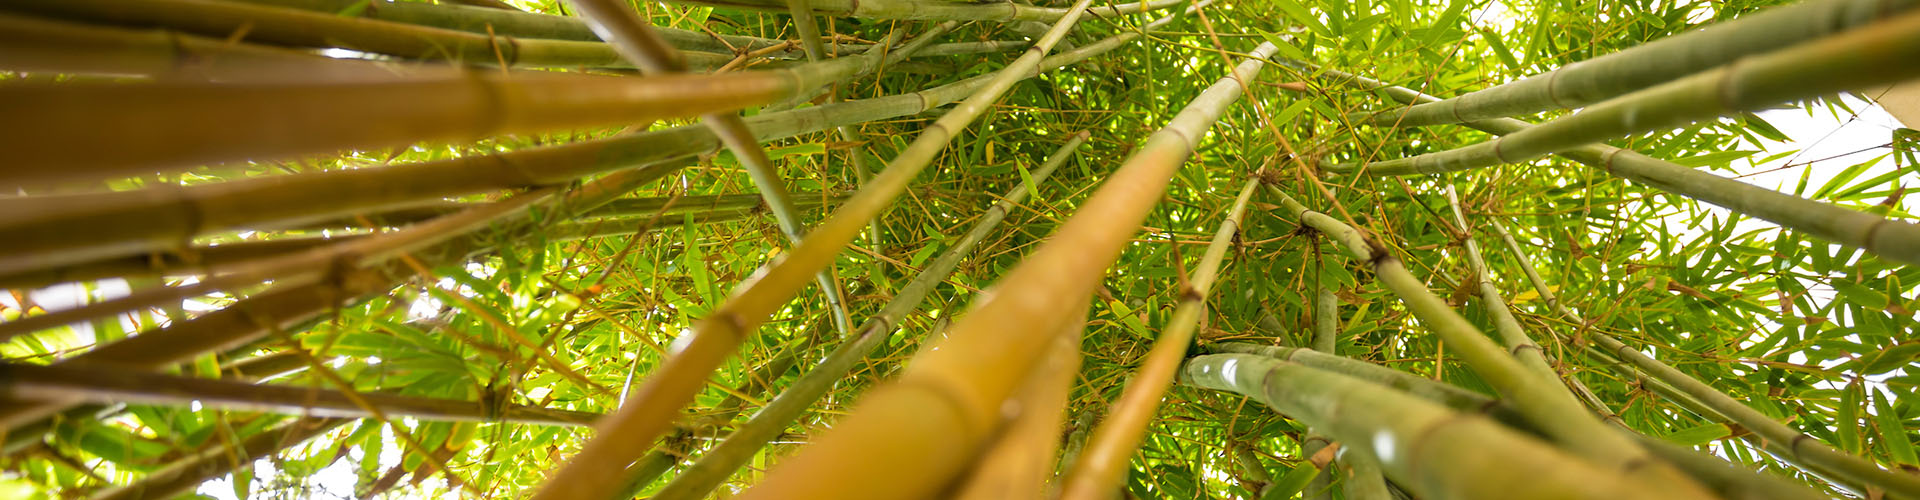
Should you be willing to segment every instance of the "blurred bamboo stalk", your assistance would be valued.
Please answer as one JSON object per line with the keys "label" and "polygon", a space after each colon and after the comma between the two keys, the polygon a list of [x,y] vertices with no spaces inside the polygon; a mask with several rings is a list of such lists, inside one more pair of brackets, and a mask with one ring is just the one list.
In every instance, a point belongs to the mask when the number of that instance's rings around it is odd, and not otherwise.
{"label": "blurred bamboo stalk", "polygon": [[1008,397],[1034,372],[1063,326],[1078,319],[1068,316],[1089,300],[1101,276],[1119,255],[1163,193],[1168,180],[1192,153],[1197,141],[1237,98],[1276,47],[1266,44],[1253,51],[1253,56],[1204,92],[1143,144],[1042,246],[1024,259],[954,323],[947,337],[921,350],[894,381],[874,388],[833,429],[778,466],[740,498],[917,498],[929,495],[960,474],[1001,426],[1000,411]]}
{"label": "blurred bamboo stalk", "polygon": [[230,43],[220,39],[155,29],[130,29],[82,24],[0,13],[0,68],[10,71],[154,77],[164,81],[270,82],[350,82],[387,80],[398,74],[414,74],[420,70],[393,64],[359,59],[337,59],[298,50],[242,43]]}
{"label": "blurred bamboo stalk", "polygon": [[[602,40],[581,18],[454,5],[378,0],[370,2],[363,0],[226,0],[245,3],[305,10],[332,14],[354,12],[357,17],[476,33],[490,33],[504,37],[598,42]],[[658,33],[672,45],[680,49],[731,54],[758,50],[787,44],[786,40],[734,35],[720,35],[658,26]]]}
{"label": "blurred bamboo stalk", "polygon": [[[1330,165],[1328,171],[1381,176],[1450,172],[1526,161],[1550,154],[1575,150],[1587,145],[1644,132],[1650,132],[1796,100],[1902,81],[1920,75],[1920,41],[1920,12],[1911,12],[1880,22],[1772,52],[1743,57],[1722,66],[1594,104],[1574,114],[1508,133],[1490,140],[1450,150],[1384,161]],[[1920,244],[1909,249],[1920,256]]]}
{"label": "blurred bamboo stalk", "polygon": [[1237,238],[1248,203],[1259,186],[1260,180],[1254,177],[1245,184],[1190,276],[1184,280],[1176,308],[1145,358],[1128,381],[1124,390],[1096,429],[1063,483],[1060,497],[1069,500],[1107,500],[1122,489],[1129,465],[1181,364],[1193,342],[1194,334],[1207,309],[1206,302],[1227,253]]}
{"label": "blurred bamboo stalk", "polygon": [[1352,118],[1373,125],[1410,127],[1463,122],[1527,114],[1546,110],[1579,108],[1720,66],[1749,56],[1771,52],[1875,23],[1914,7],[1914,0],[1811,0],[1796,4],[1776,7],[1565,66],[1540,74],[1435,102],[1415,104],[1405,108],[1366,113]]}
{"label": "blurred bamboo stalk", "polygon": [[907,284],[899,289],[889,301],[841,344],[718,444],[708,450],[651,497],[655,500],[692,500],[707,496],[822,397],[833,389],[869,354],[887,341],[911,312],[917,308],[1002,221],[1059,167],[1065,163],[1091,134],[1083,132],[1074,136],[1052,153],[1040,167],[1030,173],[1033,185],[1023,182],[1006,192],[999,201],[990,207],[967,233],[931,261]]}
{"label": "blurred bamboo stalk", "polygon": [[1194,357],[1182,368],[1182,381],[1203,388],[1231,391],[1258,399],[1289,417],[1299,419],[1344,443],[1368,448],[1390,478],[1423,498],[1448,499],[1507,498],[1679,499],[1701,498],[1682,485],[1647,480],[1623,470],[1593,464],[1483,418],[1460,413],[1379,385],[1260,356],[1241,354],[1216,354]]}
{"label": "blurred bamboo stalk", "polygon": [[[1062,331],[1053,335],[1054,344],[1042,362],[1010,401],[1017,409],[998,438],[984,451],[952,497],[961,500],[1040,500],[1049,498],[1047,490],[1066,417],[1068,403],[1081,363],[1081,342],[1086,326],[1083,322],[1067,322]],[[1072,317],[1085,318],[1091,300],[1083,303]]]}
{"label": "blurred bamboo stalk", "polygon": [[[0,364],[0,395],[20,399],[75,396],[96,403],[120,403],[183,406],[196,402],[212,408],[334,418],[366,418],[371,415],[339,390],[238,382],[177,376],[99,366],[77,367]],[[546,425],[589,426],[600,414],[508,404],[493,408],[479,402],[364,392],[359,395],[388,415],[434,421],[511,422]]]}
{"label": "blurred bamboo stalk", "polygon": [[620,485],[619,476],[627,464],[645,452],[701,388],[701,384],[769,314],[788,303],[806,284],[805,277],[824,271],[873,217],[890,205],[920,171],[935,159],[955,134],[983,113],[1015,83],[1035,75],[1048,50],[1074,25],[1090,0],[1080,0],[1072,14],[1063,18],[1024,55],[996,73],[990,82],[926,128],[888,166],[794,248],[738,286],[732,296],[695,324],[683,349],[663,362],[616,412],[598,426],[598,435],[544,484],[536,498],[603,498]]}
{"label": "blurred bamboo stalk", "polygon": [[14,153],[0,173],[0,186],[31,186],[73,181],[98,181],[158,172],[173,172],[205,164],[242,161],[266,161],[347,150],[376,150],[426,141],[469,141],[495,136],[638,123],[748,108],[799,92],[800,76],[788,71],[755,72],[638,78],[559,73],[501,73],[480,71],[446,76],[396,77],[381,82],[267,83],[19,84],[0,86],[0,105],[10,110],[9,118],[29,125],[0,136],[0,147]]}
{"label": "blurred bamboo stalk", "polygon": [[1681,498],[1708,498],[1711,494],[1670,466],[1649,457],[1633,440],[1613,432],[1584,408],[1563,385],[1538,377],[1431,291],[1379,242],[1367,238],[1352,227],[1331,217],[1308,217],[1313,212],[1272,184],[1267,186],[1287,214],[1347,245],[1344,250],[1373,271],[1377,281],[1400,298],[1410,312],[1437,335],[1463,362],[1554,440],[1568,447],[1571,451],[1605,469],[1664,486]]}

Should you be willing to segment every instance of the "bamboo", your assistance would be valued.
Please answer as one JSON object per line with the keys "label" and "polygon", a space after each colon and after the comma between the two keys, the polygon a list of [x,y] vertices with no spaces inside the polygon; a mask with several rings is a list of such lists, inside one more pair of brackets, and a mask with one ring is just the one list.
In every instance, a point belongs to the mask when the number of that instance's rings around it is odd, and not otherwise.
{"label": "bamboo", "polygon": [[1744,57],[1723,66],[1598,103],[1567,117],[1555,119],[1483,142],[1450,150],[1385,161],[1330,166],[1329,171],[1358,172],[1378,176],[1449,172],[1524,161],[1559,152],[1572,151],[1592,143],[1677,126],[1800,99],[1897,82],[1920,75],[1920,66],[1910,62],[1920,59],[1920,11],[1774,52]]}
{"label": "bamboo", "polygon": [[[188,360],[203,353],[230,349],[255,342],[274,330],[284,331],[314,319],[333,308],[371,293],[389,290],[412,274],[407,268],[390,266],[349,271],[323,282],[291,287],[278,287],[247,297],[234,305],[153,331],[98,347],[58,363],[80,366],[91,364],[110,365],[153,372]],[[568,191],[567,195],[547,204],[541,212],[563,215],[589,210],[658,177],[669,168],[627,170],[612,174]],[[27,401],[0,401],[0,430],[19,428],[76,405],[70,398]],[[474,250],[470,239],[458,243],[438,246],[413,257],[429,266],[458,261]],[[538,222],[524,221],[507,233],[539,229]]]}
{"label": "bamboo", "polygon": [[1606,469],[1668,485],[1680,496],[1704,498],[1710,495],[1690,479],[1662,463],[1653,460],[1630,439],[1610,431],[1561,386],[1535,375],[1434,294],[1379,243],[1360,237],[1352,227],[1331,218],[1309,218],[1304,215],[1312,212],[1273,185],[1268,189],[1296,219],[1312,222],[1314,229],[1327,233],[1338,241],[1359,239],[1359,246],[1349,245],[1345,250],[1372,269],[1377,281],[1400,297],[1409,310],[1485,381],[1513,403],[1517,409],[1555,440],[1565,445],[1577,454]]}
{"label": "bamboo", "polygon": [[[640,496],[642,491],[670,469],[680,464],[682,456],[686,456],[686,452],[681,450],[668,450],[666,446],[659,446],[636,461],[626,472],[627,479],[620,498],[632,498]],[[751,382],[761,380],[771,381],[792,368],[798,361],[797,349],[791,349],[784,352],[778,357],[759,368],[748,378],[749,382],[736,390],[740,393],[757,393],[771,389]],[[713,407],[730,409],[703,416],[702,423],[711,422],[723,425],[744,411],[744,401],[735,394],[730,395]],[[675,429],[664,441],[671,443],[692,437],[694,433],[681,429]],[[696,429],[708,426],[697,424],[688,426]],[[755,410],[756,416],[762,411]]]}
{"label": "bamboo", "polygon": [[[972,471],[951,497],[961,500],[1041,500],[1047,498],[1047,483],[1052,476],[1053,462],[1058,449],[1071,389],[1081,363],[1080,340],[1084,336],[1085,323],[1069,322],[1062,331],[1053,335],[1054,343],[1045,359],[1010,402],[1014,404],[1017,412],[994,443],[982,453]],[[1085,317],[1089,302],[1083,302],[1075,317]]]}
{"label": "bamboo", "polygon": [[[0,396],[25,400],[74,397],[97,403],[118,403],[184,406],[196,402],[210,407],[305,416],[360,419],[370,417],[370,413],[338,390],[247,383],[166,375],[101,366],[77,367],[0,364]],[[361,392],[361,397],[387,415],[439,421],[490,422],[512,422],[546,425],[589,426],[600,414],[506,404],[494,408],[479,402]]]}
{"label": "bamboo", "polygon": [[1074,136],[1048,156],[1044,163],[1030,174],[1033,184],[1021,183],[1008,191],[955,243],[923,267],[918,275],[895,293],[894,297],[841,344],[771,401],[652,496],[653,500],[688,500],[706,497],[816,402],[835,387],[863,360],[891,337],[909,313],[916,309],[1007,216],[1013,208],[1024,202],[1038,183],[1042,183],[1076,151],[1091,135],[1084,132]]}
{"label": "bamboo", "polygon": [[[504,37],[369,19],[219,0],[14,0],[0,5],[0,9],[76,21],[136,27],[160,27],[219,39],[239,33],[242,40],[295,47],[347,49],[413,59],[515,67],[629,67],[614,50],[605,43]],[[717,68],[733,58],[730,54],[688,52],[683,55],[696,68]]]}
{"label": "bamboo", "polygon": [[[718,367],[745,337],[752,334],[768,315],[784,305],[805,286],[802,278],[826,270],[845,246],[943,150],[952,137],[986,109],[1017,82],[1037,73],[1041,61],[1054,43],[1079,19],[1077,14],[1064,17],[1047,36],[1038,41],[1027,53],[995,74],[990,83],[929,126],[890,163],[887,168],[788,253],[739,286],[731,297],[695,325],[685,348],[662,363],[622,407],[599,426],[599,434],[545,484],[536,498],[602,498],[620,483],[616,478],[628,462],[645,452],[686,403],[693,399],[707,373]],[[1081,0],[1074,12],[1083,11],[1089,0]]]}
{"label": "bamboo", "polygon": [[[371,19],[477,33],[490,33],[504,37],[600,42],[600,38],[581,18],[479,8],[466,6],[409,2],[349,0],[227,0],[246,3],[329,13],[341,13],[357,9],[357,16]],[[670,44],[683,50],[725,53],[753,51],[787,44],[785,40],[733,35],[716,35],[674,28],[657,27],[658,32]]]}
{"label": "bamboo", "polygon": [[33,124],[0,136],[0,148],[14,153],[0,173],[0,186],[30,186],[72,181],[93,181],[156,172],[173,172],[208,163],[273,160],[345,150],[372,150],[428,141],[469,141],[493,136],[635,123],[742,109],[798,92],[801,77],[792,71],[744,72],[713,75],[636,78],[560,73],[479,73],[394,78],[379,82],[273,83],[19,84],[0,87],[0,106],[10,110],[10,118]]}
{"label": "bamboo", "polygon": [[[1009,272],[953,325],[947,338],[920,352],[895,381],[875,388],[836,427],[778,466],[740,498],[915,498],[927,495],[959,473],[997,428],[999,411],[1007,397],[1027,377],[1054,339],[1038,332],[1055,332],[1074,318],[1066,317],[1086,299],[1158,200],[1175,170],[1190,156],[1198,140],[1238,97],[1276,47],[1266,43],[1253,51],[1253,56],[1205,91],[1137,149],[1048,241]],[[1057,24],[1052,36],[1061,34]]]}
{"label": "bamboo", "polygon": [[[1643,155],[1634,151],[1601,144],[1590,144],[1557,154],[1588,166],[1602,169],[1613,175],[1647,184],[1654,187],[1765,220],[1833,242],[1858,247],[1891,261],[1920,265],[1920,226],[1778,192]],[[1384,90],[1391,98],[1404,102],[1432,102],[1438,99],[1411,90],[1344,73],[1328,70],[1328,74],[1364,88]],[[1530,129],[1530,124],[1513,118],[1471,122],[1466,125],[1494,134],[1511,134]]]}
{"label": "bamboo", "polygon": [[1206,310],[1206,301],[1228,250],[1237,238],[1247,205],[1259,185],[1259,179],[1255,178],[1246,183],[1185,284],[1173,314],[1148,353],[1078,458],[1071,473],[1066,476],[1060,498],[1072,500],[1103,500],[1113,497],[1122,488],[1131,458],[1136,452],[1178,369],[1193,341],[1194,334]]}
{"label": "bamboo", "polygon": [[1389,477],[1423,498],[1648,498],[1698,498],[1684,489],[1635,477],[1617,469],[1598,467],[1478,416],[1457,413],[1435,404],[1359,380],[1253,355],[1217,354],[1192,358],[1182,370],[1182,380],[1197,387],[1231,391],[1255,398],[1286,415],[1328,432],[1339,441],[1369,448]]}
{"label": "bamboo", "polygon": [[1544,73],[1432,103],[1419,103],[1406,108],[1371,113],[1364,121],[1375,125],[1408,127],[1463,122],[1533,113],[1546,110],[1579,108],[1720,66],[1750,56],[1771,52],[1875,23],[1915,6],[1912,0],[1813,0],[1798,4],[1776,7],[1686,33],[1679,34],[1573,64]]}
{"label": "bamboo", "polygon": [[[1485,415],[1514,429],[1533,435],[1541,435],[1538,428],[1505,403],[1482,394],[1437,381],[1366,362],[1300,349],[1229,342],[1203,346],[1201,352],[1254,354],[1329,372],[1393,389],[1460,412]],[[1617,432],[1632,437],[1656,456],[1673,464],[1711,487],[1725,499],[1811,500],[1824,497],[1805,486],[1776,477],[1738,468],[1724,461],[1622,428],[1616,428]],[[1364,448],[1349,448],[1342,459],[1347,460],[1357,452],[1365,458]],[[1358,475],[1361,464],[1351,461]]]}
{"label": "bamboo", "polygon": [[336,59],[289,49],[241,43],[162,30],[142,30],[95,26],[0,13],[0,67],[10,71],[141,76],[155,76],[164,80],[242,82],[350,82],[386,79],[408,71],[395,65],[363,60]]}
{"label": "bamboo", "polygon": [[212,447],[145,476],[140,482],[131,485],[119,487],[91,496],[92,500],[125,500],[166,499],[189,493],[203,482],[231,471],[236,464],[247,465],[330,431],[350,421],[344,419],[302,418],[292,420],[279,426],[247,437],[230,447]]}
{"label": "bamboo", "polygon": [[[978,3],[935,0],[809,0],[809,7],[818,15],[877,19],[918,20],[1021,21],[1056,22],[1069,14],[1070,8],[1032,6],[1001,0],[992,0]],[[1186,0],[1148,0],[1137,2],[1086,9],[1087,15],[1095,17],[1111,17],[1150,11],[1191,3]],[[787,13],[786,0],[676,0],[676,3]]]}
{"label": "bamboo", "polygon": [[1455,221],[1465,236],[1464,244],[1470,271],[1483,304],[1494,321],[1496,333],[1514,358],[1518,359],[1524,367],[1542,379],[1557,384],[1561,383],[1560,375],[1546,360],[1543,349],[1523,330],[1493,281],[1488,268],[1482,257],[1478,244],[1473,238],[1453,186],[1448,185],[1445,193]]}
{"label": "bamboo", "polygon": [[[297,225],[359,213],[434,203],[440,199],[491,190],[566,183],[588,174],[688,157],[721,147],[712,135],[696,127],[681,127],[662,131],[541,148],[376,169],[350,169],[244,179],[195,187],[161,186],[139,190],[76,195],[0,199],[0,231],[18,237],[19,243],[0,251],[0,275],[169,248],[198,235],[229,229],[265,229]],[[935,96],[913,95],[830,109],[813,108],[753,117],[757,138],[786,137],[828,128],[826,122],[861,121],[921,111],[952,99],[950,91],[974,85],[969,83]],[[810,89],[841,78],[870,71],[882,61],[877,53],[789,69],[798,89]]]}

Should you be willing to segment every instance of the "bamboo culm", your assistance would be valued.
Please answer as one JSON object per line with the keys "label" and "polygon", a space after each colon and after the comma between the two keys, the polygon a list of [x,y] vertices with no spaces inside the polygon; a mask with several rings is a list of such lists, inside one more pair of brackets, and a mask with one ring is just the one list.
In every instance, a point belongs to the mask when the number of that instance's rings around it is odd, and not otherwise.
{"label": "bamboo culm", "polygon": [[1206,310],[1206,302],[1229,248],[1238,236],[1247,205],[1259,186],[1259,179],[1255,178],[1245,184],[1180,293],[1177,306],[1147,355],[1080,454],[1072,470],[1062,481],[1061,498],[1072,500],[1099,500],[1112,497],[1121,489],[1133,455],[1137,450],[1170,385],[1176,377],[1179,365],[1193,342],[1194,334]]}
{"label": "bamboo culm", "polygon": [[[999,427],[1002,404],[1033,373],[1055,340],[1050,334],[1079,319],[1071,316],[1091,295],[1100,277],[1128,244],[1178,168],[1192,154],[1197,142],[1241,94],[1276,47],[1265,43],[1227,76],[1207,89],[1141,146],[1041,247],[1024,259],[954,323],[946,338],[918,352],[897,379],[869,391],[834,428],[774,468],[740,498],[917,498],[929,495],[959,474]],[[1048,38],[1060,34],[1058,24]]]}
{"label": "bamboo culm", "polygon": [[1450,499],[1487,498],[1633,498],[1666,499],[1697,498],[1684,490],[1628,476],[1624,471],[1596,466],[1482,417],[1462,414],[1391,389],[1347,377],[1255,355],[1217,354],[1192,358],[1182,370],[1182,381],[1198,387],[1230,391],[1250,396],[1351,446],[1367,447],[1389,477],[1424,498]]}
{"label": "bamboo culm", "polygon": [[[855,330],[856,334],[842,343],[751,418],[675,477],[651,498],[665,500],[704,498],[749,460],[820,398],[829,392],[869,354],[885,342],[913,310],[951,274],[1014,208],[1026,200],[1032,186],[1023,182],[1007,192],[955,243],[928,264],[876,314]],[[1033,184],[1042,183],[1086,141],[1090,134],[1082,133],[1074,136],[1061,146],[1030,174]]]}
{"label": "bamboo culm", "polygon": [[1541,74],[1435,102],[1415,104],[1409,107],[1372,113],[1360,118],[1373,125],[1410,127],[1463,122],[1527,114],[1546,110],[1578,108],[1700,72],[1752,55],[1766,53],[1877,22],[1914,7],[1913,0],[1814,0],[1773,8],[1576,63]]}

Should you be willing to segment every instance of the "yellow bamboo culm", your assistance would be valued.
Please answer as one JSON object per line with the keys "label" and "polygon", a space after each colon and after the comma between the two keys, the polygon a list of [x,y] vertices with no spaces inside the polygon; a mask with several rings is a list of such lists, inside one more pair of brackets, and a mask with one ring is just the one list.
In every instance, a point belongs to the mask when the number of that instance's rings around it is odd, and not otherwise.
{"label": "yellow bamboo culm", "polygon": [[1196,142],[1240,94],[1275,48],[1269,44],[1263,45],[1228,78],[1217,82],[1139,148],[1052,238],[1011,271],[952,325],[948,338],[919,353],[896,381],[877,387],[831,431],[775,469],[740,498],[755,499],[859,498],[868,499],[920,498],[931,495],[961,472],[1001,429],[1003,406],[1041,363],[1059,333],[1128,243],[1164,192],[1173,173],[1191,156]]}

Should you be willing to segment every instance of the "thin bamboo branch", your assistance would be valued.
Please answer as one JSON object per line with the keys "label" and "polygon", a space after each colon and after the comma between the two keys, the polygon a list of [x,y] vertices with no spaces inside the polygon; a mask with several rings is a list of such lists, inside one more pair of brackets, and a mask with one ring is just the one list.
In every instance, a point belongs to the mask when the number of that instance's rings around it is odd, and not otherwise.
{"label": "thin bamboo branch", "polygon": [[[485,9],[466,6],[407,2],[348,0],[228,0],[247,3],[330,13],[348,12],[358,7],[358,17],[477,33],[490,33],[506,37],[597,42],[602,40],[582,19],[575,17]],[[739,51],[752,51],[786,44],[786,40],[734,35],[711,35],[700,32],[658,26],[657,31],[669,44],[679,49],[730,54]]]}
{"label": "thin bamboo branch", "polygon": [[1552,71],[1432,103],[1421,103],[1405,108],[1376,112],[1360,118],[1373,125],[1409,127],[1463,122],[1533,113],[1546,110],[1579,108],[1720,66],[1749,56],[1771,52],[1882,21],[1919,3],[1909,0],[1813,0],[1797,4],[1776,7],[1686,33],[1682,33],[1558,68]]}
{"label": "thin bamboo branch", "polygon": [[[210,407],[305,416],[366,419],[371,415],[340,391],[310,387],[281,386],[175,376],[100,366],[79,367],[0,364],[0,396],[26,400],[74,396],[97,403],[120,403],[183,406],[196,402]],[[513,422],[546,425],[589,426],[600,414],[515,405],[492,407],[479,402],[373,393],[361,393],[362,397],[387,415],[439,421],[494,422]]]}
{"label": "thin bamboo branch", "polygon": [[[669,450],[663,446],[655,449],[639,459],[627,470],[626,486],[622,489],[621,498],[631,498],[639,496],[645,488],[653,483],[670,469],[680,464],[682,458],[687,452],[683,450]],[[772,380],[792,368],[798,361],[798,349],[790,349],[756,370],[748,380]],[[729,409],[704,416],[702,422],[728,423],[744,410],[745,400],[731,394],[714,407]],[[753,393],[764,392],[770,388],[750,382],[736,390],[741,393]],[[671,443],[692,436],[692,432],[677,429],[665,441]],[[689,426],[696,429],[708,426],[701,424]],[[761,414],[765,410],[755,410],[755,416]],[[759,408],[766,408],[769,404],[761,404]]]}
{"label": "thin bamboo branch", "polygon": [[1060,498],[1072,500],[1108,499],[1122,488],[1131,458],[1136,452],[1154,415],[1158,412],[1164,396],[1189,348],[1206,308],[1206,301],[1229,248],[1237,238],[1246,208],[1260,182],[1256,177],[1246,183],[1180,293],[1178,304],[1159,337],[1099,426],[1064,481]]}
{"label": "thin bamboo branch", "polygon": [[1064,18],[1027,53],[995,74],[989,84],[930,125],[883,171],[792,250],[739,286],[731,297],[706,317],[696,322],[686,347],[663,362],[620,409],[599,426],[599,434],[544,486],[536,498],[602,498],[619,485],[618,476],[627,463],[644,452],[695,395],[707,373],[718,367],[744,338],[752,334],[768,315],[785,304],[805,286],[803,277],[820,273],[870,221],[907,187],[913,178],[930,163],[957,133],[985,111],[1016,82],[1037,74],[1040,63],[1052,46],[1076,22],[1090,0],[1080,0],[1073,14]]}
{"label": "thin bamboo branch", "polygon": [[1464,245],[1472,276],[1485,307],[1494,320],[1496,333],[1512,355],[1537,376],[1557,384],[1562,383],[1559,374],[1546,360],[1543,349],[1523,330],[1493,281],[1489,270],[1481,255],[1478,244],[1473,238],[1453,185],[1447,185],[1445,194],[1457,225],[1466,234]]}
{"label": "thin bamboo branch", "polygon": [[963,236],[922,268],[919,274],[896,292],[894,297],[841,344],[749,419],[674,478],[651,498],[658,500],[688,500],[706,497],[816,402],[838,384],[875,349],[884,344],[910,312],[916,309],[1007,216],[1013,208],[1024,202],[1032,191],[1068,160],[1090,135],[1083,132],[1072,137],[1049,156],[1041,166],[1031,172],[1032,185],[1023,182],[1006,192],[1000,201],[991,206]]}
{"label": "thin bamboo branch", "polygon": [[[959,473],[998,429],[1000,409],[1010,394],[1032,373],[1055,338],[1034,332],[1055,332],[1076,318],[1068,316],[1093,294],[1100,278],[1124,248],[1207,129],[1236,101],[1276,47],[1265,43],[1231,73],[1205,91],[1160,130],[1154,133],[1048,241],[1009,272],[953,325],[947,338],[920,352],[895,381],[875,388],[836,427],[778,466],[741,498],[916,498],[928,495]],[[1064,33],[1058,24],[1042,44]]]}
{"label": "thin bamboo branch", "polygon": [[[809,0],[810,10],[820,15],[880,19],[925,20],[1034,21],[1052,23],[1064,18],[1071,9],[1025,5],[1007,1],[990,1],[977,3],[936,0]],[[1098,17],[1121,16],[1188,4],[1190,0],[1149,0],[1138,2],[1086,9],[1087,16]],[[788,12],[786,0],[676,0],[676,3],[777,12]]]}
{"label": "thin bamboo branch", "polygon": [[1258,399],[1282,413],[1329,433],[1342,442],[1368,447],[1390,477],[1424,498],[1699,498],[1685,489],[1632,476],[1624,470],[1596,466],[1480,417],[1460,413],[1393,390],[1348,377],[1254,355],[1220,354],[1192,358],[1182,370],[1182,381],[1203,388],[1233,391]]}
{"label": "thin bamboo branch", "polygon": [[1555,153],[1572,151],[1593,143],[1676,126],[1821,95],[1893,83],[1920,76],[1920,66],[1910,62],[1920,59],[1920,12],[1913,12],[1831,36],[1769,53],[1747,56],[1720,67],[1631,93],[1584,108],[1579,112],[1461,148],[1385,161],[1330,166],[1327,170],[1379,176],[1449,172],[1520,162]]}
{"label": "thin bamboo branch", "polygon": [[203,482],[231,471],[237,465],[249,465],[262,458],[268,457],[332,430],[350,421],[345,419],[302,418],[289,421],[277,427],[249,436],[230,447],[213,447],[147,475],[140,482],[112,489],[93,496],[91,500],[135,500],[172,498],[190,492]]}
{"label": "thin bamboo branch", "polygon": [[[1891,261],[1920,265],[1920,225],[1890,219],[1771,190],[1643,155],[1634,151],[1601,144],[1590,144],[1557,154],[1588,166],[1602,169],[1613,175],[1647,184],[1653,187],[1762,219],[1836,243],[1858,247]],[[1362,88],[1385,90],[1391,98],[1404,102],[1432,102],[1438,99],[1408,89],[1341,72],[1315,69]],[[1531,124],[1515,119],[1496,119],[1466,123],[1472,127],[1494,134],[1512,134],[1531,129]]]}
{"label": "thin bamboo branch", "polygon": [[1330,217],[1308,217],[1309,210],[1273,185],[1268,188],[1289,214],[1340,241],[1352,242],[1344,249],[1372,269],[1378,282],[1400,297],[1409,310],[1484,380],[1509,400],[1535,424],[1579,455],[1608,470],[1666,485],[1682,497],[1706,498],[1710,495],[1690,479],[1667,466],[1651,459],[1632,440],[1610,431],[1561,386],[1534,374],[1433,293],[1380,244],[1360,237],[1355,229]]}
{"label": "thin bamboo branch", "polygon": [[0,105],[9,109],[10,118],[33,124],[0,137],[0,148],[13,152],[13,159],[0,169],[0,186],[30,186],[72,181],[92,181],[157,172],[173,172],[209,163],[274,160],[346,150],[372,150],[428,141],[469,141],[493,136],[634,123],[743,109],[799,92],[801,81],[796,71],[778,71],[633,78],[564,73],[508,73],[478,71],[349,83],[281,83],[17,84],[0,87]]}

